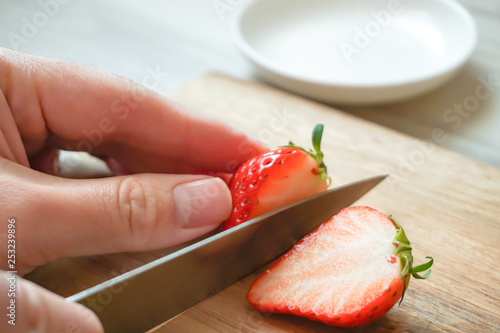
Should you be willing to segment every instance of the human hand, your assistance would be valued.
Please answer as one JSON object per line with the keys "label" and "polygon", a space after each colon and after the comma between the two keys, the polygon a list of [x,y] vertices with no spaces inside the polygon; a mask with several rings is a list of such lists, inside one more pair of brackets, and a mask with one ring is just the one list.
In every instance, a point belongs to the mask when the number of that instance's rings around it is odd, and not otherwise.
{"label": "human hand", "polygon": [[[222,124],[181,109],[161,96],[121,77],[76,65],[0,49],[0,215],[3,235],[7,234],[7,221],[14,217],[16,221],[16,270],[22,275],[45,263],[65,257],[121,252],[145,251],[168,247],[200,236],[214,229],[230,215],[231,201],[227,185],[219,178],[207,176],[207,172],[226,172],[254,155],[265,151],[264,147]],[[35,328],[43,332],[64,331],[71,319],[86,318],[79,325],[83,332],[98,332],[102,329],[96,318],[75,304],[66,302],[61,311],[62,298],[19,278],[20,285],[19,309],[19,333]],[[66,179],[52,175],[52,165],[57,149],[85,150],[107,161],[114,170],[128,170],[130,175],[87,180]],[[7,270],[6,236],[1,239],[0,268]],[[2,277],[0,285],[0,304],[8,294]]]}

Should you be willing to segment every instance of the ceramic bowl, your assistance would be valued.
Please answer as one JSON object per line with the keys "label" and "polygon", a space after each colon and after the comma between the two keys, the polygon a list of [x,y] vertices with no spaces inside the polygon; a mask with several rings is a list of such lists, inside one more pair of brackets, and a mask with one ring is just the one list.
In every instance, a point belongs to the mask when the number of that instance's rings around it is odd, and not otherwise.
{"label": "ceramic bowl", "polygon": [[452,0],[286,0],[257,0],[248,2],[236,13],[232,25],[234,39],[239,49],[257,68],[260,74],[268,81],[287,90],[324,102],[346,104],[378,104],[398,101],[422,94],[436,88],[452,78],[468,59],[475,47],[477,31],[472,16],[459,4]]}

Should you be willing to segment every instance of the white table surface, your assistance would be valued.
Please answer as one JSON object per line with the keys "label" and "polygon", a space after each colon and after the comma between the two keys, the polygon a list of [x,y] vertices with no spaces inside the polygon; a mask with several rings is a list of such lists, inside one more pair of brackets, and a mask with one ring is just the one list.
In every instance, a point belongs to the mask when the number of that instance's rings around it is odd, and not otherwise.
{"label": "white table surface", "polygon": [[[253,68],[239,53],[232,42],[229,32],[229,20],[234,10],[246,0],[150,0],[146,1],[120,0],[1,0],[0,5],[0,46],[28,53],[57,58],[117,73],[142,83],[151,72],[158,72],[158,83],[149,80],[150,87],[161,93],[169,92],[198,75],[208,71],[220,71],[239,78],[257,80]],[[408,134],[423,140],[431,140],[433,131],[437,128],[443,129],[448,136],[439,145],[488,164],[500,167],[500,0],[459,0],[471,13],[477,24],[479,32],[478,46],[471,59],[463,71],[451,82],[431,93],[406,102],[388,106],[368,107],[339,107],[347,112]],[[461,104],[470,96],[474,96],[476,87],[482,82],[478,78],[490,78],[497,84],[491,85],[492,94],[475,109],[466,115],[452,121],[448,109]],[[36,30],[29,30],[26,22],[37,23]],[[13,35],[23,37],[21,41],[13,42]]]}

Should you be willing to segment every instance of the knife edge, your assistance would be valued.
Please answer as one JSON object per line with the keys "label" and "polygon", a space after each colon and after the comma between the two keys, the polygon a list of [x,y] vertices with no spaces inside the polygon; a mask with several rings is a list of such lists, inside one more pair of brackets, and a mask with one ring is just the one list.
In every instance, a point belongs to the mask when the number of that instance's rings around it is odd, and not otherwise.
{"label": "knife edge", "polygon": [[[119,331],[140,332],[154,327],[175,316],[204,299],[216,293],[247,275],[280,255],[340,210],[356,201],[388,176],[385,175],[371,178],[331,189],[295,202],[202,240],[163,257],[69,297],[65,300],[79,302],[90,308],[98,315],[107,331]],[[145,306],[165,308],[157,316],[145,312],[135,318],[127,316],[126,302],[134,302]],[[306,215],[302,213],[302,223],[296,223],[300,207],[312,205],[321,201],[323,206],[315,206],[315,210],[330,209],[334,213],[326,212],[320,217],[311,218],[315,223],[310,223]],[[119,291],[107,296],[111,301],[98,307],[92,306],[106,293],[110,294],[110,290]],[[341,197],[334,205],[326,199],[337,195]],[[144,287],[145,281],[150,288],[165,288],[155,293]],[[118,318],[126,318],[131,321],[126,324],[117,322]],[[197,281],[198,276],[208,276],[207,281]],[[182,287],[190,288],[183,291],[191,295],[182,295]],[[245,252],[245,246],[253,248]],[[222,277],[220,271],[226,273]],[[280,220],[277,224],[273,219]],[[163,290],[169,287],[173,290]]]}

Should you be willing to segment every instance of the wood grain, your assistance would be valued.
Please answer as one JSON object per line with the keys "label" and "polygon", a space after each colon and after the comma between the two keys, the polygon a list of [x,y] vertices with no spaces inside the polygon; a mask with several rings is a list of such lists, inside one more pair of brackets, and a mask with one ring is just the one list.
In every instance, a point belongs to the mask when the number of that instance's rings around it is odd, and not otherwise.
{"label": "wood grain", "polygon": [[[335,186],[367,177],[389,173],[391,177],[356,203],[368,205],[394,217],[403,226],[413,245],[416,264],[424,261],[426,255],[433,255],[435,262],[431,277],[425,281],[412,280],[403,304],[393,309],[380,320],[354,332],[413,332],[436,331],[459,332],[500,332],[500,252],[498,245],[500,238],[500,170],[439,148],[431,142],[420,141],[337,110],[258,84],[240,81],[216,74],[209,74],[194,80],[172,95],[173,99],[223,121],[272,147],[285,143],[292,138],[296,144],[310,146],[310,133],[316,122],[325,124],[323,147],[326,163]],[[341,332],[346,331],[292,316],[259,314],[246,303],[245,295],[256,274],[252,274],[155,329],[156,332]],[[171,251],[166,250],[139,254],[121,254],[62,260],[37,269],[27,277],[54,291],[66,296],[148,262]],[[436,132],[433,140],[437,143],[443,133]]]}

